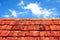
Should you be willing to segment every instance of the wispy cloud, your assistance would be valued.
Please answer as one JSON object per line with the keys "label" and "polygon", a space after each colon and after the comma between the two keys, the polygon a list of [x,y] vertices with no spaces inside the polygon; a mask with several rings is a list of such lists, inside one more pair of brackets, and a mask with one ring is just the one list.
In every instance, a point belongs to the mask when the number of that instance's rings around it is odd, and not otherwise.
{"label": "wispy cloud", "polygon": [[24,1],[22,0],[16,5],[19,6],[23,6],[24,5]]}
{"label": "wispy cloud", "polygon": [[[12,16],[15,18],[20,17],[21,14],[25,15],[26,13],[27,15],[28,11],[24,11],[24,12],[14,10],[10,9],[9,8],[9,12],[11,13],[11,17]],[[7,15],[6,15],[7,17],[9,16]]]}
{"label": "wispy cloud", "polygon": [[60,3],[60,0],[56,0],[56,2]]}
{"label": "wispy cloud", "polygon": [[32,15],[33,14],[39,17],[42,15],[45,19],[46,18],[52,15],[54,10],[55,9],[45,9],[47,8],[44,9],[39,5],[35,3],[31,3],[29,4],[23,8],[26,9],[27,9],[32,11]]}
{"label": "wispy cloud", "polygon": [[11,16],[9,15],[4,15],[4,17],[9,18]]}
{"label": "wispy cloud", "polygon": [[[46,8],[40,7],[42,6],[38,3],[30,3],[25,6],[23,5],[25,4],[23,0],[22,0],[16,5],[18,6],[24,10],[22,13],[22,11],[18,11],[18,12],[15,10],[9,9],[9,13],[10,11],[13,17],[18,17],[19,16],[20,18],[20,14],[25,15],[25,14],[29,14],[31,13],[27,13],[29,12],[27,11],[32,12],[32,15],[40,18],[42,16],[44,18],[53,18],[58,15],[55,13],[54,12],[55,8],[48,9]],[[48,1],[49,1],[50,0],[48,0]],[[27,15],[27,16],[28,16],[29,15]]]}
{"label": "wispy cloud", "polygon": [[51,2],[60,3],[60,0],[46,0],[47,2]]}
{"label": "wispy cloud", "polygon": [[14,10],[9,9],[10,13],[11,11],[12,16],[17,17],[17,12]]}

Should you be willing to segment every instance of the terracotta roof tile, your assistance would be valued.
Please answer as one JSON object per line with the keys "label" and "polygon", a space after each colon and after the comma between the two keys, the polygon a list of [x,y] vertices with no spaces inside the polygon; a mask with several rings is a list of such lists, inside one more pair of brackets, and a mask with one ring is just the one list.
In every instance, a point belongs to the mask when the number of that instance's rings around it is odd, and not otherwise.
{"label": "terracotta roof tile", "polygon": [[30,31],[37,30],[35,31],[41,30],[39,31],[44,30],[60,30],[60,25],[13,25],[15,26],[11,25],[0,25],[0,31],[1,29],[4,30],[2,29],[7,30],[32,30]]}
{"label": "terracotta roof tile", "polygon": [[10,37],[3,37],[5,38],[0,37],[0,40],[60,40],[60,37],[12,37],[14,38]]}
{"label": "terracotta roof tile", "polygon": [[60,19],[0,19],[0,40],[60,40]]}

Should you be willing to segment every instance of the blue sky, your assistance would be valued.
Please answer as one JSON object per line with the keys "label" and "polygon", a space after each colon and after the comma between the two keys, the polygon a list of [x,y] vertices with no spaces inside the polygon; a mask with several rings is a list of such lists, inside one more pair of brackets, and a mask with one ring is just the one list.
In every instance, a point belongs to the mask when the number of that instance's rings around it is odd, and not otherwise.
{"label": "blue sky", "polygon": [[60,0],[0,0],[0,18],[60,18]]}

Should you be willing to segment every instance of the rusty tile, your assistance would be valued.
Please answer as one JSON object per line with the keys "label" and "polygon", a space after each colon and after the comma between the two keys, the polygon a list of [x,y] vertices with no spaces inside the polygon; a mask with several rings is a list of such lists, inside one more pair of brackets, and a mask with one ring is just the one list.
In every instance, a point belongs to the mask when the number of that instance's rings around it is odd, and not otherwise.
{"label": "rusty tile", "polygon": [[18,37],[17,40],[26,40],[25,37]]}
{"label": "rusty tile", "polygon": [[18,29],[16,30],[20,29],[21,31],[20,27],[22,26],[12,26],[11,30],[12,29]]}
{"label": "rusty tile", "polygon": [[10,36],[19,36],[18,33],[20,31],[15,31],[14,30],[13,35]]}
{"label": "rusty tile", "polygon": [[45,27],[44,26],[40,26],[39,29],[40,30],[45,30]]}
{"label": "rusty tile", "polygon": [[14,26],[9,25],[6,25],[6,28],[4,29],[10,29]]}
{"label": "rusty tile", "polygon": [[0,29],[3,29],[1,30],[6,29],[11,29],[13,27],[9,25],[0,25]]}
{"label": "rusty tile", "polygon": [[1,30],[3,31],[0,33],[0,36],[8,36],[8,35],[10,31]]}
{"label": "rusty tile", "polygon": [[6,27],[6,25],[4,25],[0,27],[2,28],[0,29],[5,29]]}
{"label": "rusty tile", "polygon": [[2,40],[2,37],[0,37],[0,40]]}
{"label": "rusty tile", "polygon": [[39,31],[26,31],[28,32],[24,35],[29,36],[39,36]]}
{"label": "rusty tile", "polygon": [[25,35],[23,31],[19,31],[17,34],[19,35],[17,36],[25,36]]}
{"label": "rusty tile", "polygon": [[59,40],[60,40],[60,37],[56,38]]}
{"label": "rusty tile", "polygon": [[60,33],[59,35],[60,31],[41,31],[40,34],[40,36],[60,36]]}
{"label": "rusty tile", "polygon": [[40,40],[45,40],[45,37],[41,37]]}
{"label": "rusty tile", "polygon": [[44,40],[51,40],[47,37],[45,37]]}
{"label": "rusty tile", "polygon": [[10,40],[17,40],[17,37],[8,37],[5,39]]}
{"label": "rusty tile", "polygon": [[4,30],[0,30],[0,34],[1,36],[1,32]]}
{"label": "rusty tile", "polygon": [[51,21],[55,24],[59,24],[59,22],[60,21],[56,20]]}
{"label": "rusty tile", "polygon": [[0,24],[4,24],[4,21],[0,21]]}
{"label": "rusty tile", "polygon": [[50,20],[47,20],[43,22],[47,25],[53,24],[54,23]]}
{"label": "rusty tile", "polygon": [[22,30],[39,30],[39,25],[33,26],[35,25],[30,25],[32,26],[24,26],[24,29]]}
{"label": "rusty tile", "polygon": [[2,28],[1,24],[0,26],[0,30]]}
{"label": "rusty tile", "polygon": [[7,38],[2,38],[2,40],[7,40]]}
{"label": "rusty tile", "polygon": [[60,31],[57,31],[57,36],[60,36]]}
{"label": "rusty tile", "polygon": [[45,30],[51,30],[50,26],[44,26],[45,28]]}
{"label": "rusty tile", "polygon": [[59,23],[60,25],[60,21],[59,19]]}
{"label": "rusty tile", "polygon": [[[8,35],[9,36],[13,36],[14,32],[15,31],[10,31]],[[14,36],[15,36],[15,35],[14,34]]]}
{"label": "rusty tile", "polygon": [[56,26],[54,25],[50,25],[50,30],[57,30]]}
{"label": "rusty tile", "polygon": [[47,32],[41,31],[39,36],[45,36],[45,33]]}
{"label": "rusty tile", "polygon": [[58,25],[57,27],[56,25],[56,30],[60,30],[60,25]]}

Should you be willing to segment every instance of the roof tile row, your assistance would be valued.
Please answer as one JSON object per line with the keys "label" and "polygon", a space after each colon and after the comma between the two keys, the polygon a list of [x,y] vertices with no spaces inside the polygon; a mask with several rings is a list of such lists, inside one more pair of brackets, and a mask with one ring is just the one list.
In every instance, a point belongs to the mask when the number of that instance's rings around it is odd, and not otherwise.
{"label": "roof tile row", "polygon": [[60,25],[40,25],[42,26],[38,25],[14,25],[16,26],[8,25],[0,25],[0,30],[32,30],[30,31],[36,30],[40,30],[41,31],[42,30],[44,31],[49,30],[53,30],[51,31],[56,30],[60,30]]}
{"label": "roof tile row", "polygon": [[26,25],[30,24],[34,25],[35,24],[44,24],[48,25],[53,24],[60,24],[60,20],[42,20],[44,21],[40,20],[39,21],[37,20],[32,20],[34,21],[27,20],[29,21],[25,20],[22,21],[18,20],[20,21],[16,20],[15,21],[13,20],[9,21],[8,19],[8,21],[4,20],[2,20],[1,19],[0,24],[7,24],[12,25],[19,24],[23,25],[24,24],[28,24]]}
{"label": "roof tile row", "polygon": [[60,31],[10,31],[4,30],[0,30],[0,36],[19,36],[20,37],[27,36],[27,37],[31,36],[35,37],[33,36],[50,36],[48,37],[52,36],[54,37],[55,36],[60,36]]}
{"label": "roof tile row", "polygon": [[60,37],[3,37],[5,38],[0,37],[0,40],[60,40]]}

